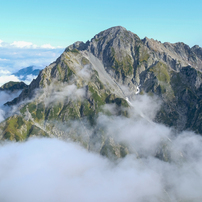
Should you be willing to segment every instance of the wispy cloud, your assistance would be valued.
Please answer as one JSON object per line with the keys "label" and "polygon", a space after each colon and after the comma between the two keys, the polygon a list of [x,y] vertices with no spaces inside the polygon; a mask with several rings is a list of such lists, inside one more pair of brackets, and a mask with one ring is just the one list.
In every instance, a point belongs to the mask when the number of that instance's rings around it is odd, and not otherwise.
{"label": "wispy cloud", "polygon": [[15,41],[12,43],[7,45],[9,46],[10,44],[11,47],[22,48],[37,48],[37,46],[30,42],[20,41]]}
{"label": "wispy cloud", "polygon": [[0,58],[0,61],[8,61],[8,59],[4,59]]}
{"label": "wispy cloud", "polygon": [[133,153],[118,161],[113,162],[97,154],[87,151],[75,143],[62,141],[57,139],[32,139],[24,143],[7,143],[0,147],[0,197],[2,201],[14,201],[18,202],[23,201],[48,201],[53,202],[58,201],[62,202],[69,201],[75,202],[82,201],[87,202],[99,201],[97,202],[106,201],[107,202],[116,201],[120,202],[125,201],[129,202],[136,201],[142,202],[147,201],[155,202],[168,201],[201,201],[202,198],[201,189],[202,184],[200,180],[202,176],[201,163],[201,137],[185,134],[176,139],[172,147],[173,153],[179,151],[179,149],[187,153],[182,159],[177,162],[166,162],[149,155],[145,158],[138,158]]}
{"label": "wispy cloud", "polygon": [[3,71],[7,70],[13,73],[19,70],[20,69],[30,66],[36,66],[39,68],[43,68],[56,60],[64,50],[64,48],[60,47],[55,47],[50,44],[44,44],[40,46],[32,43],[33,42],[19,41],[15,41],[11,43],[7,43],[0,40],[0,71],[5,70]]}
{"label": "wispy cloud", "polygon": [[[63,48],[61,47],[59,46],[55,47],[50,44],[37,45],[32,43],[33,42],[21,41],[15,41],[11,43],[3,42],[5,41],[0,40],[0,47],[5,48],[14,48],[29,49],[52,49]],[[66,47],[62,47],[64,48]]]}
{"label": "wispy cloud", "polygon": [[6,83],[10,81],[19,81],[21,80],[17,77],[13,75],[2,75],[4,76],[0,76],[0,86],[1,86]]}
{"label": "wispy cloud", "polygon": [[0,122],[4,121],[5,118],[8,117],[8,116],[11,111],[12,114],[12,108],[6,107],[4,105],[6,102],[11,101],[18,96],[19,96],[19,94],[23,91],[21,90],[17,90],[13,92],[7,91],[0,91]]}
{"label": "wispy cloud", "polygon": [[49,44],[45,44],[41,46],[41,48],[48,49],[54,49],[56,48],[52,46]]}
{"label": "wispy cloud", "polygon": [[0,69],[0,75],[7,75],[11,74],[11,72],[7,70]]}
{"label": "wispy cloud", "polygon": [[32,80],[36,78],[37,76],[30,74],[31,75],[27,75],[26,80],[23,81],[28,85],[30,84]]}
{"label": "wispy cloud", "polygon": [[0,47],[2,47],[2,44],[3,42],[0,38]]}

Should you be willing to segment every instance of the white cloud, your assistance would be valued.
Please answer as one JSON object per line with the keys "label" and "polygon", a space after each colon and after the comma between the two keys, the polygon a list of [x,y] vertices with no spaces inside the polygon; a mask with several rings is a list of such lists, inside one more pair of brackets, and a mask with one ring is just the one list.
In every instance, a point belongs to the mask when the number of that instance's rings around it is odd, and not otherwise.
{"label": "white cloud", "polygon": [[20,41],[13,41],[15,42],[11,43],[11,46],[19,48],[36,48],[37,46],[30,42]]}
{"label": "white cloud", "polygon": [[15,98],[19,96],[19,95],[22,91],[23,90],[18,90],[13,92],[7,91],[0,91],[0,122],[4,121],[5,118],[9,116],[10,112],[12,115],[13,111],[11,108],[3,106],[6,102],[11,101]]}
{"label": "white cloud", "polygon": [[[32,139],[22,143],[6,143],[0,146],[0,199],[3,201],[14,201],[18,202],[31,201],[48,201],[53,202],[58,201],[62,202],[69,201],[75,202],[80,201],[88,202],[95,201],[99,202],[104,201],[108,202],[115,201],[121,202],[124,201],[130,202],[134,201],[143,202],[148,201],[152,202],[171,201],[175,202],[180,201],[202,201],[201,183],[202,175],[202,137],[190,132],[184,132],[180,134],[173,133],[172,129],[157,123],[153,123],[152,119],[158,109],[159,101],[155,98],[144,96],[136,96],[136,100],[132,104],[137,107],[130,108],[131,118],[112,116],[107,116],[100,114],[98,119],[94,128],[86,127],[92,138],[92,134],[96,138],[100,130],[102,141],[109,137],[113,137],[115,143],[121,143],[128,147],[130,153],[125,158],[112,161],[92,152],[86,150],[74,143],[62,141],[55,139]],[[63,91],[50,93],[54,88],[50,86],[47,93],[48,97],[54,101],[65,99],[73,96],[76,92],[76,85],[64,86]],[[74,133],[80,130],[79,137],[80,139],[86,131],[84,125],[77,121],[73,129]],[[113,106],[108,105],[103,108],[110,111],[117,109]],[[65,136],[72,127],[64,125]],[[6,115],[0,112],[0,119]],[[96,134],[96,128],[100,128]],[[161,159],[157,156],[158,153]]]}
{"label": "white cloud", "polygon": [[84,88],[77,88],[77,86],[75,84],[69,85],[66,83],[60,85],[56,84],[53,82],[52,84],[43,89],[44,93],[44,101],[46,106],[55,102],[61,101],[62,102],[66,102],[64,101],[69,99],[73,100],[83,100],[84,97],[86,92]]}
{"label": "white cloud", "polygon": [[0,99],[1,97],[0,102],[0,107],[7,102],[12,100],[18,96],[22,91],[23,90],[18,90],[14,92],[6,91],[0,91]]}
{"label": "white cloud", "polygon": [[40,46],[34,44],[30,42],[22,41],[14,41],[13,43],[9,44],[8,45],[8,46],[11,45],[11,47],[19,48],[32,49],[42,48],[43,49],[53,49],[57,48],[49,44],[44,44]]}
{"label": "white cloud", "polygon": [[4,122],[5,116],[5,111],[0,108],[0,124],[3,120]]}
{"label": "white cloud", "polygon": [[37,76],[30,74],[31,75],[27,75],[26,80],[24,81],[28,86],[32,81],[32,80],[36,78]]}
{"label": "white cloud", "polygon": [[0,41],[0,47],[2,47],[2,45],[3,41],[1,39]]}
{"label": "white cloud", "polygon": [[50,49],[55,49],[55,47],[54,47],[49,44],[45,44],[41,46],[41,48]]}
{"label": "white cloud", "polygon": [[8,61],[8,59],[6,59],[0,58],[0,61]]}
{"label": "white cloud", "polygon": [[64,50],[62,49],[53,49],[37,48],[33,49],[33,48],[28,49],[26,48],[8,48],[0,47],[0,55],[3,60],[0,60],[0,69],[3,70],[7,70],[11,72],[12,73],[16,72],[20,69],[30,66],[35,66],[40,69],[43,68],[56,60],[61,54]]}
{"label": "white cloud", "polygon": [[85,65],[84,68],[83,68],[76,74],[79,76],[83,79],[87,81],[89,81],[89,80],[92,75],[92,70],[90,69],[89,65]]}
{"label": "white cloud", "polygon": [[0,197],[2,201],[28,201],[32,202],[36,201],[40,202],[45,201],[53,202],[58,201],[62,202],[69,201],[76,202],[81,201],[85,202],[104,201],[108,202],[115,201],[121,202],[124,201],[143,201],[143,199],[151,201],[156,201],[157,197],[162,194],[163,190],[161,186],[161,179],[157,172],[140,165],[131,158],[127,158],[120,162],[117,166],[108,160],[96,154],[90,153],[74,143],[65,142],[55,139],[34,139],[24,143],[10,143],[0,148],[0,188],[1,190]]}
{"label": "white cloud", "polygon": [[36,78],[37,76],[30,74],[31,75],[27,75],[26,80],[21,80],[25,77],[22,75],[18,77],[14,75],[12,75],[9,71],[5,70],[0,70],[0,87],[4,84],[10,81],[13,81],[18,82],[22,81],[28,85],[30,84],[32,80]]}
{"label": "white cloud", "polygon": [[0,47],[3,48],[10,48],[15,49],[13,48],[28,49],[64,49],[64,47],[58,46],[55,47],[50,44],[37,45],[31,42],[23,41],[15,41],[11,43],[3,42],[5,41],[0,40]]}
{"label": "white cloud", "polygon": [[6,75],[11,74],[11,72],[7,70],[1,69],[0,70],[0,75],[3,75],[1,74]]}
{"label": "white cloud", "polygon": [[76,202],[80,201],[89,202],[99,202],[104,201],[108,202],[115,201],[121,202],[125,201],[130,202],[134,201],[143,202],[148,201],[152,202],[171,201],[195,201],[197,202],[202,200],[201,185],[202,170],[201,168],[202,162],[201,137],[197,137],[192,134],[188,135],[182,134],[180,141],[178,138],[173,142],[172,152],[176,152],[179,148],[185,152],[184,158],[178,159],[178,162],[168,162],[162,161],[150,155],[145,158],[136,158],[136,155],[131,154],[122,159],[113,162],[97,154],[88,151],[82,148],[76,143],[62,141],[57,139],[31,139],[23,143],[6,143],[0,146],[0,197],[2,201],[12,201],[21,202],[28,201],[32,202],[36,201],[40,202],[45,201],[53,202],[58,201],[63,202],[67,201]]}
{"label": "white cloud", "polygon": [[[10,79],[15,80],[13,81],[18,81],[17,77],[11,76],[11,74],[12,74],[23,68],[25,68],[29,66],[35,66],[36,69],[42,69],[47,66],[51,63],[55,61],[62,53],[64,50],[64,48],[54,47],[49,44],[45,44],[41,46],[36,45],[31,42],[21,41],[15,41],[12,43],[7,43],[0,40],[0,80],[1,78],[0,83],[1,86],[5,80],[6,83]],[[7,74],[8,76],[10,73],[10,78],[8,77],[3,78],[2,76]],[[31,75],[30,78],[28,78],[26,82],[29,83],[31,80]]]}
{"label": "white cloud", "polygon": [[5,76],[0,76],[0,86],[1,86],[6,83],[10,81],[20,81],[19,78],[13,75],[3,75]]}
{"label": "white cloud", "polygon": [[144,95],[140,96],[135,96],[135,100],[133,101],[131,101],[133,106],[133,112],[132,110],[133,116],[135,111],[137,113],[148,120],[152,120],[156,115],[156,112],[160,109],[161,105],[161,101],[156,97],[155,96],[153,97],[147,95]]}

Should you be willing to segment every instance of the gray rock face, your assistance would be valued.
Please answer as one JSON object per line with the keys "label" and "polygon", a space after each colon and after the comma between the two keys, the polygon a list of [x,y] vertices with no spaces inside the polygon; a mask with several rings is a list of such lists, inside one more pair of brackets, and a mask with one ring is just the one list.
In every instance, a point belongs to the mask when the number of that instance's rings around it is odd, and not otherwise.
{"label": "gray rock face", "polygon": [[197,56],[199,58],[202,60],[202,48],[197,45],[193,46],[191,49]]}

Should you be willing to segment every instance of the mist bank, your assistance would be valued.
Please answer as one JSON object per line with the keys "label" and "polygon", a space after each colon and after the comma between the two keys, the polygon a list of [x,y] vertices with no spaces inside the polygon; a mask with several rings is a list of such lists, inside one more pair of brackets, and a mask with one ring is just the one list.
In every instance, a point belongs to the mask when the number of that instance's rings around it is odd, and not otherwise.
{"label": "mist bank", "polygon": [[114,162],[95,153],[89,152],[76,143],[47,138],[37,139],[30,139],[29,141],[21,143],[4,143],[0,148],[0,200],[7,202],[14,201],[18,202],[29,201],[49,201],[53,202],[58,201],[116,201],[172,201],[200,201],[202,198],[201,189],[200,191],[202,174],[201,165],[202,161],[201,154],[202,138],[191,134],[185,134],[174,140],[172,148],[173,152],[183,151],[185,159],[175,162],[168,162],[162,161],[149,154],[143,158],[139,158],[133,153],[125,157]]}
{"label": "mist bank", "polygon": [[8,116],[13,114],[13,109],[17,106],[9,107],[4,106],[5,103],[9,101],[11,101],[15,98],[19,96],[22,91],[23,90],[17,90],[13,92],[9,91],[0,91],[0,122],[4,121],[7,116],[8,118]]}

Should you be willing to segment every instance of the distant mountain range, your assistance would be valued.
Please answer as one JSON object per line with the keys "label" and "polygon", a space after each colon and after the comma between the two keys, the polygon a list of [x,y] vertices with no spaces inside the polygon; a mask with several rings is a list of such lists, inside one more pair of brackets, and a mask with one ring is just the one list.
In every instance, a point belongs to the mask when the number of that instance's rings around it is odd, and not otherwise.
{"label": "distant mountain range", "polygon": [[31,66],[21,69],[15,73],[12,75],[14,75],[20,78],[20,80],[24,81],[26,80],[28,75],[38,76],[38,75],[41,70],[42,69],[36,69],[38,68],[34,66]]}
{"label": "distant mountain range", "polygon": [[[81,42],[77,42],[69,46],[57,60],[41,71],[36,79],[21,93],[19,97],[7,103],[8,106],[19,104],[19,113],[7,119],[4,123],[0,124],[0,138],[3,139],[22,141],[33,135],[52,136],[63,138],[67,137],[80,142],[89,149],[95,149],[95,145],[98,152],[107,156],[111,153],[118,157],[126,155],[128,149],[122,145],[115,144],[111,139],[104,136],[105,131],[102,126],[97,126],[97,118],[100,112],[111,116],[110,111],[107,111],[102,107],[107,104],[112,104],[115,106],[116,116],[122,116],[129,117],[128,109],[130,108],[132,100],[136,99],[137,89],[140,84],[140,95],[147,94],[150,96],[158,96],[162,103],[161,108],[152,121],[158,122],[174,128],[176,131],[192,130],[199,134],[202,134],[202,52],[202,48],[198,46],[190,47],[183,43],[164,43],[151,39],[145,38],[141,40],[138,36],[122,27],[118,26],[106,30],[101,32],[85,43]],[[68,127],[72,120],[81,121],[87,121],[94,129],[94,135],[89,138],[84,140],[79,136],[77,131],[67,130],[64,126]],[[17,76],[31,74],[39,72],[39,70],[33,70],[33,67],[29,67],[15,74]],[[12,122],[19,123],[13,126]],[[24,101],[31,99],[28,103]]]}

